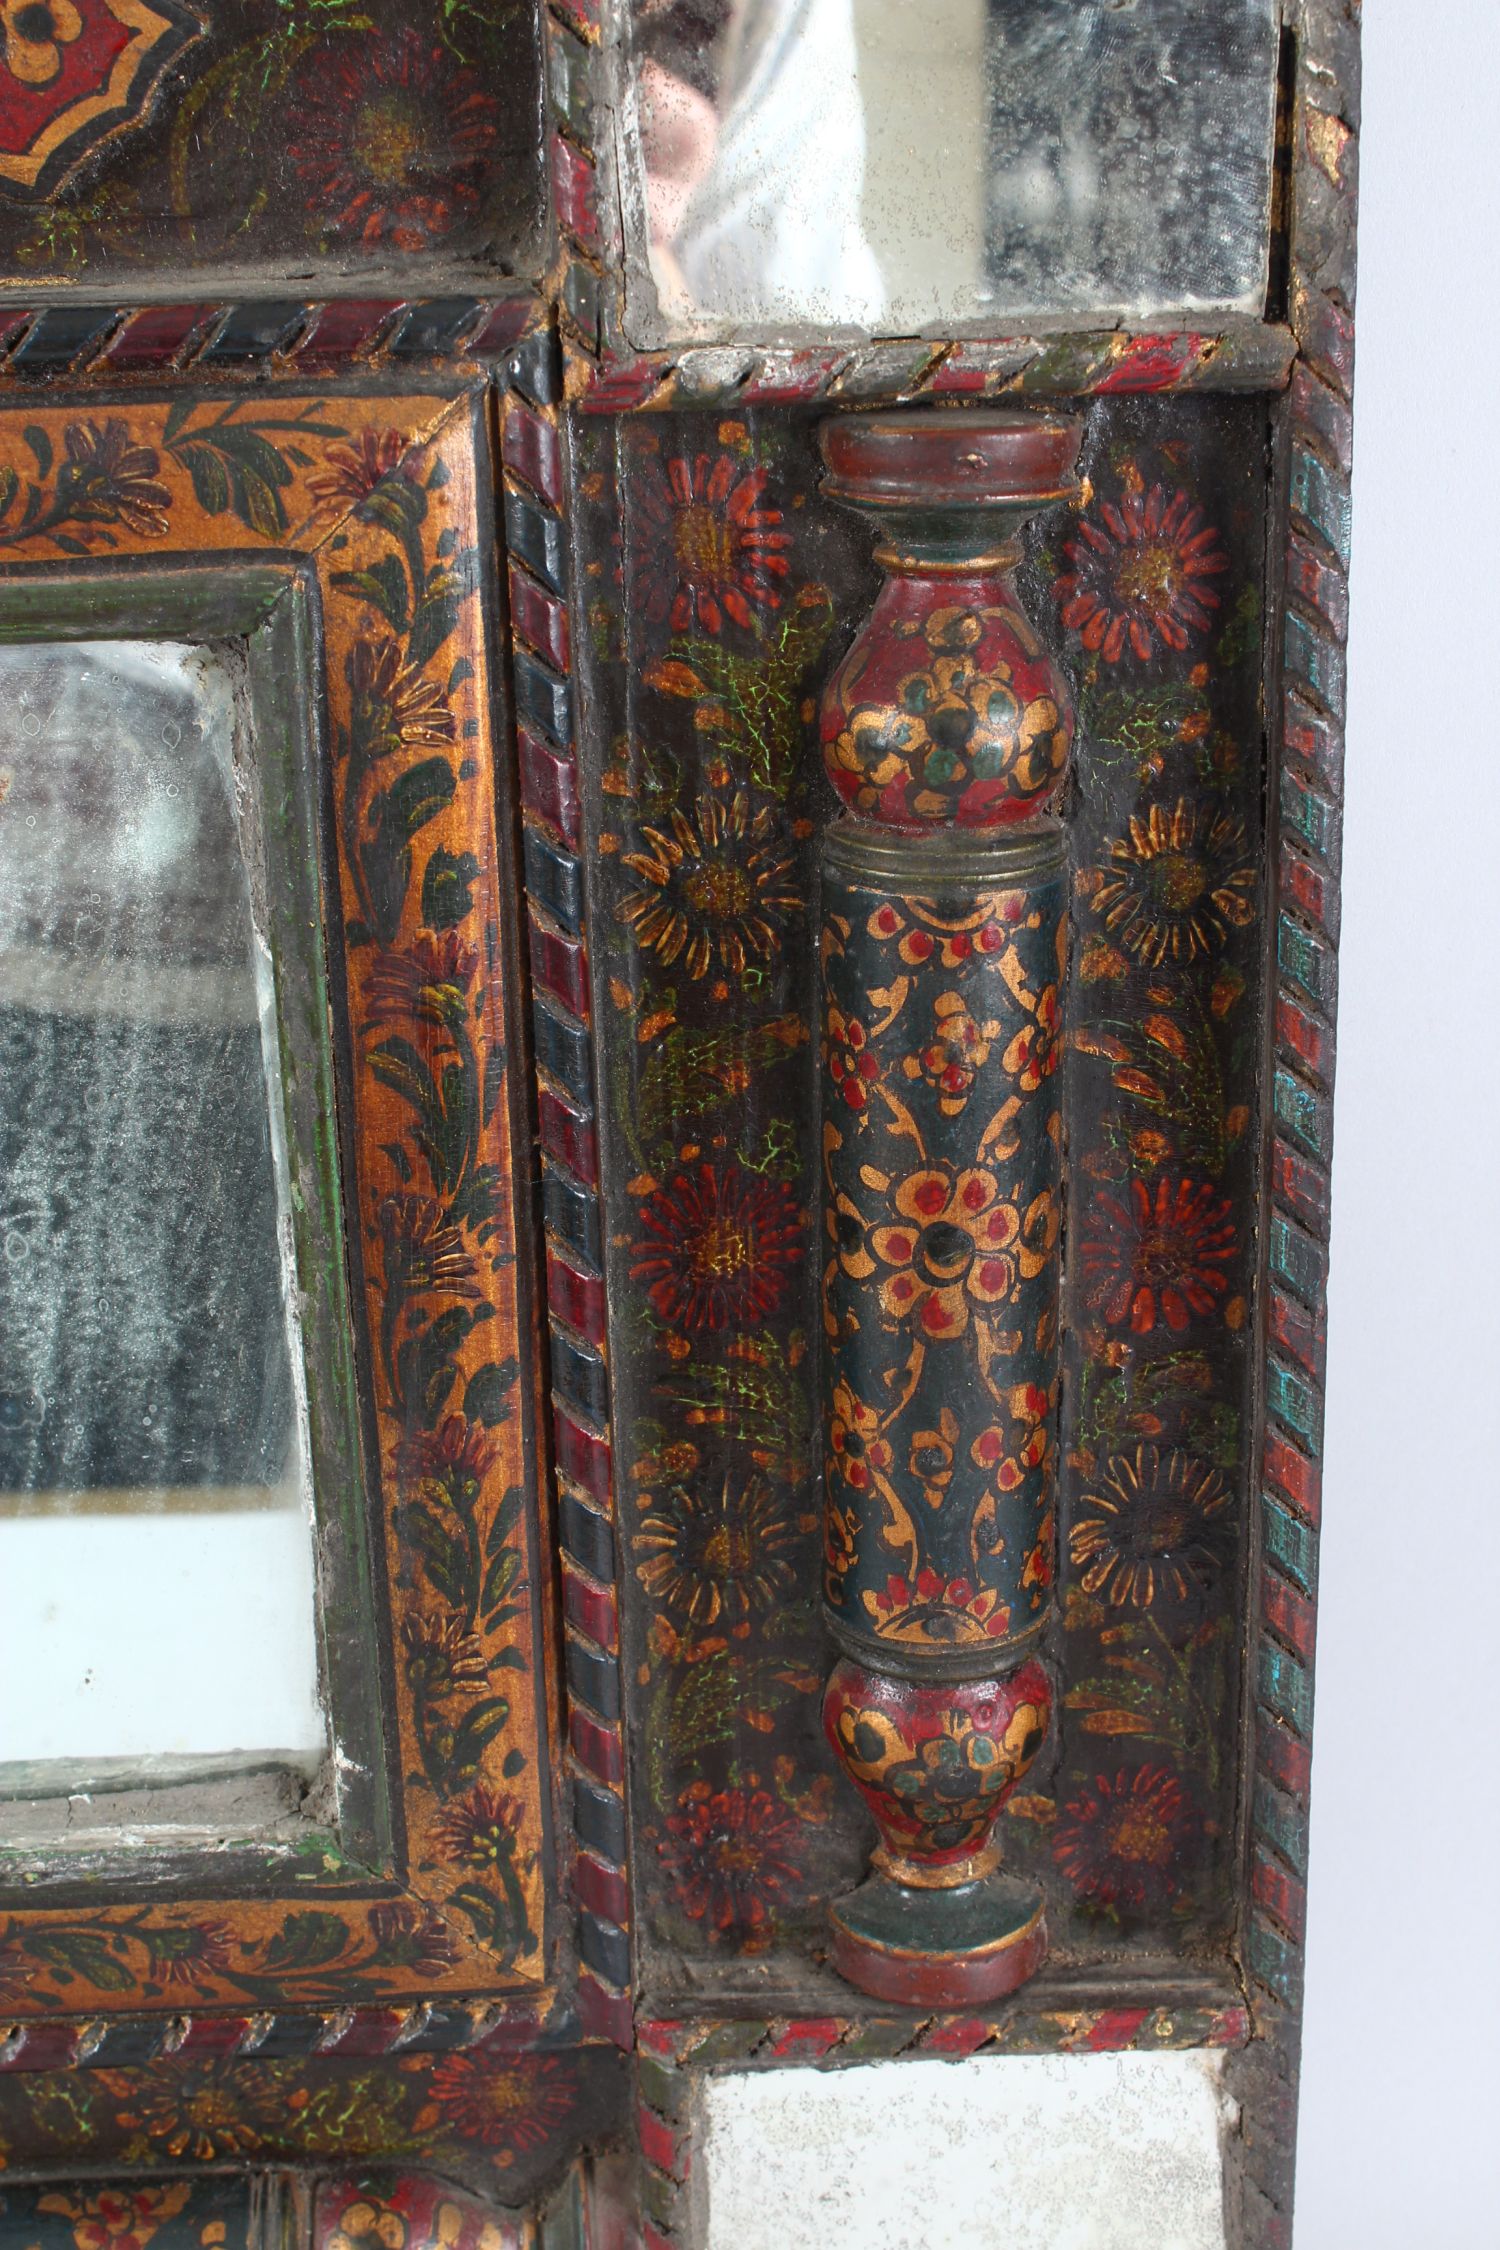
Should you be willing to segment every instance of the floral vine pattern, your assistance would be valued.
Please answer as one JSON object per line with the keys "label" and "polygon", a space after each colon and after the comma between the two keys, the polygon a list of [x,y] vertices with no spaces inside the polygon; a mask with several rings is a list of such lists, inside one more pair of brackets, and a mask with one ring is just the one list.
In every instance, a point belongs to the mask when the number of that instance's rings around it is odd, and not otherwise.
{"label": "floral vine pattern", "polygon": [[[406,2055],[378,2064],[330,2055],[270,2061],[161,2057],[149,2065],[0,2077],[0,2159],[7,2171],[29,2164],[52,2171],[117,2164],[132,2176],[116,2185],[95,2178],[46,2189],[8,2185],[0,2191],[0,2220],[40,2250],[226,2250],[255,2237],[247,2225],[253,2182],[248,2167],[305,2166],[349,2171],[319,2182],[316,2239],[337,2250],[497,2250],[482,2223],[491,2217],[431,2174],[482,2197],[519,2205],[573,2153],[584,2128],[601,2135],[623,2119],[626,2085],[623,2057],[597,2048],[542,2055]],[[414,2178],[374,2195],[366,2169],[372,2164],[421,2166]],[[221,2168],[190,2180],[150,2176],[206,2166]]]}
{"label": "floral vine pattern", "polygon": [[0,1913],[0,1998],[18,2012],[151,2006],[324,2004],[405,1992],[535,1989],[541,1975],[544,1724],[534,1661],[536,1587],[517,1351],[516,1249],[502,977],[509,954],[498,885],[487,651],[478,596],[480,505],[473,401],[367,396],[359,398],[143,402],[84,416],[42,406],[0,416],[0,561],[114,554],[169,560],[249,547],[314,554],[322,591],[329,753],[341,899],[332,902],[327,935],[346,1000],[355,1096],[345,1217],[363,1276],[378,1449],[369,1476],[382,1495],[407,1895],[360,1897],[361,1869],[298,1897]]}
{"label": "floral vine pattern", "polygon": [[[884,962],[877,1016],[841,991],[835,939],[826,1025],[840,1188],[828,1253],[879,1274],[897,1378],[955,1352],[993,1401],[994,1442],[972,1457],[938,1398],[893,1420],[891,1398],[834,1387],[827,1556],[821,1552],[814,1445],[824,1249],[810,1230],[824,1150],[816,1143],[808,842],[832,810],[814,738],[815,699],[874,588],[856,524],[819,498],[806,431],[756,414],[578,421],[585,550],[603,558],[590,583],[584,661],[600,840],[594,925],[601,976],[611,1293],[633,1313],[612,1329],[614,1393],[630,1578],[625,1650],[637,1673],[637,1890],[644,1943],[694,1955],[752,1953],[822,1935],[824,1901],[854,1878],[867,1843],[815,1730],[824,1648],[813,1605],[825,1568],[879,1638],[910,1623],[927,1582],[968,1603],[976,1642],[1034,1599],[1023,1558],[984,1555],[982,1491],[1007,1459],[1060,1506],[1062,1703],[1048,1744],[1003,1818],[1006,1858],[1046,1882],[1055,1945],[1085,1954],[1222,1939],[1232,1914],[1233,1769],[1249,1406],[1261,917],[1259,439],[1246,403],[1114,399],[1093,407],[1084,463],[1094,499],[1032,540],[1022,597],[1071,671],[1078,707],[1069,979],[996,893],[978,918],[872,902],[856,936]],[[1015,1366],[1016,1307],[1058,1216],[1051,1196],[1012,1194],[1014,1115],[1048,1080],[1063,1083],[1069,1184],[1061,1450],[1047,1461],[1048,1409]],[[894,1470],[943,1499],[961,1478],[975,1494],[970,1552],[927,1556],[922,1522],[890,1529],[911,1551],[867,1584],[856,1551],[854,1498],[892,1491]],[[952,1177],[922,1149],[965,1112],[991,1126],[984,1162]],[[1004,1006],[970,1003],[972,960],[1011,961]]]}
{"label": "floral vine pattern", "polygon": [[[33,205],[7,222],[7,254],[22,271],[67,273],[77,265],[209,270],[226,259],[283,269],[288,256],[341,258],[349,266],[438,255],[477,263],[497,249],[513,271],[535,244],[541,213],[536,34],[529,12],[514,1],[447,0],[430,10],[373,9],[366,0],[223,0],[210,11],[169,0],[7,1],[0,13],[0,152],[9,186]],[[74,180],[80,158],[127,130],[130,147]],[[155,103],[149,97],[176,55],[184,60]]]}

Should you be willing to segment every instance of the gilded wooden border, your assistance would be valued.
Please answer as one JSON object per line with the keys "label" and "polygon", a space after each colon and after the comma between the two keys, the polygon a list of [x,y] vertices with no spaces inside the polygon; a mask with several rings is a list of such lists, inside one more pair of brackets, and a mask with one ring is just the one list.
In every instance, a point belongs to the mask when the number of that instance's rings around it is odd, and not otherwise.
{"label": "gilded wooden border", "polygon": [[515,940],[497,846],[490,497],[483,389],[135,399],[0,411],[0,590],[73,574],[217,563],[229,575],[268,558],[287,564],[316,595],[321,680],[314,682],[334,869],[323,910],[338,1014],[347,1021],[350,1115],[344,1119],[345,1209],[364,1334],[375,1579],[384,1589],[384,1682],[393,1840],[374,1865],[269,1872],[256,1897],[160,1895],[145,1878],[124,1898],[79,1888],[72,1902],[0,1916],[0,1993],[8,2016],[281,2006],[516,1993],[546,2003],[544,1898],[551,1845],[532,1418],[520,1362],[530,1354],[526,1220],[513,1198],[517,1134]]}

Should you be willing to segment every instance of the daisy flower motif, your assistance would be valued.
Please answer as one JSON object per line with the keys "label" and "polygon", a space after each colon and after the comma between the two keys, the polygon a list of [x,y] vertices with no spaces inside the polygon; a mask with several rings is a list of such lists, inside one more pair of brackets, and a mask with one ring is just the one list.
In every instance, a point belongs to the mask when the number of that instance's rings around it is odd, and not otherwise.
{"label": "daisy flower motif", "polygon": [[965,1333],[973,1310],[998,1305],[1009,1296],[1017,1280],[1014,1247],[1021,1229],[1015,1208],[1003,1201],[993,1173],[969,1168],[954,1175],[947,1170],[923,1169],[906,1177],[893,1198],[898,1221],[875,1228],[870,1240],[876,1259],[891,1270],[881,1286],[881,1302],[889,1318],[911,1324],[923,1339],[949,1340]]}

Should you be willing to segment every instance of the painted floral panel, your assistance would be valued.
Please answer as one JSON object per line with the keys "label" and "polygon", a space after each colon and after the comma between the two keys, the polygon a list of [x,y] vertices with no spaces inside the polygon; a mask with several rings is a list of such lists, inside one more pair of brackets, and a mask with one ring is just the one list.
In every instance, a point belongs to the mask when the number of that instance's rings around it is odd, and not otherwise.
{"label": "painted floral panel", "polygon": [[444,278],[465,277],[480,288],[538,267],[543,214],[538,37],[533,11],[521,0],[370,7],[365,0],[230,0],[209,10],[156,0],[42,0],[38,6],[7,6],[0,21],[0,178],[9,190],[0,219],[5,272],[26,279],[91,283],[151,273],[155,289],[192,275],[221,291],[227,274],[301,286],[310,262],[327,261],[327,287],[390,277],[391,293],[440,294]]}
{"label": "painted floral panel", "polygon": [[[480,395],[327,394],[143,399],[82,410],[39,405],[0,416],[0,568],[128,559],[140,566],[313,560],[319,587],[330,841],[338,872],[324,912],[345,1081],[343,1196],[369,1400],[377,1629],[388,1650],[396,1836],[389,1870],[335,1860],[256,1899],[165,1897],[0,1909],[0,2004],[18,2015],[131,2007],[280,2006],[533,1987],[542,1982],[548,1755],[536,1570],[535,1467],[518,1343],[528,1330],[514,1197],[512,913],[499,876],[492,656],[482,562],[493,536]],[[355,1494],[324,1494],[325,1521],[355,1545],[365,1536]]]}
{"label": "painted floral panel", "polygon": [[[870,1837],[818,1738],[817,1703],[830,1658],[816,1608],[822,1565],[818,1390],[820,1234],[814,980],[816,843],[835,810],[814,741],[815,702],[875,590],[865,535],[817,491],[811,420],[750,413],[576,423],[584,557],[582,661],[595,836],[593,917],[604,1112],[618,1502],[625,1553],[640,1935],[650,1966],[698,1977],[783,1947],[822,1950],[825,1902],[857,1874]],[[1063,1687],[1052,1740],[1003,1823],[1008,1856],[1046,1881],[1056,1961],[1220,1946],[1232,1912],[1242,1564],[1249,1460],[1259,1054],[1263,1020],[1261,614],[1265,449],[1262,411],[1251,402],[1109,399],[1089,408],[1086,504],[1035,532],[1021,583],[1028,610],[1069,668],[1080,708],[1076,778],[1068,790],[1072,927],[1064,1082],[1069,1187],[1060,1494],[1063,1618],[1052,1654]],[[833,1060],[856,1114],[865,1058],[853,1038]]]}

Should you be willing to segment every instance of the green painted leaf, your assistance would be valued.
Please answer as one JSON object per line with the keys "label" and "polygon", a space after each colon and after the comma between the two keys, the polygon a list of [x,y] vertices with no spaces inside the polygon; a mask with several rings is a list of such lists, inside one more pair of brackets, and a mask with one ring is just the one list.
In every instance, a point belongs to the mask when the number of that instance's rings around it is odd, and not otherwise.
{"label": "green painted leaf", "polygon": [[411,871],[409,844],[413,836],[450,803],[456,789],[456,778],[447,760],[434,756],[411,768],[373,799],[369,813],[370,835],[361,843],[360,852],[378,937],[384,944],[392,943],[398,930]]}
{"label": "green painted leaf", "polygon": [[420,1554],[425,1570],[435,1590],[457,1609],[466,1609],[466,1550],[461,1527],[426,1504],[420,1504],[401,1511],[400,1528]]}
{"label": "green painted leaf", "polygon": [[495,1427],[509,1419],[513,1408],[513,1392],[518,1372],[518,1364],[515,1357],[479,1368],[469,1379],[464,1393],[464,1411],[469,1420],[478,1421],[489,1427]]}
{"label": "green painted leaf", "polygon": [[484,1699],[470,1709],[454,1733],[451,1761],[458,1780],[468,1782],[477,1773],[484,1748],[504,1727],[510,1717],[510,1704],[504,1697]]}
{"label": "green painted leaf", "polygon": [[39,477],[45,478],[51,469],[54,457],[52,443],[45,429],[38,425],[27,425],[23,431],[24,440],[36,459]]}
{"label": "green painted leaf", "polygon": [[473,909],[472,885],[481,873],[480,861],[470,851],[454,854],[439,844],[429,857],[423,879],[422,896],[423,921],[433,930],[446,930],[463,921]]}
{"label": "green painted leaf", "polygon": [[276,1932],[264,1943],[263,1964],[268,1971],[285,1972],[317,1967],[329,1963],[345,1950],[348,1940],[347,1929],[339,1916],[320,1910],[290,1912]]}
{"label": "green painted leaf", "polygon": [[26,1948],[32,1957],[50,1967],[59,1981],[66,1984],[76,1977],[86,1980],[102,1991],[123,1992],[132,1990],[137,1982],[133,1971],[116,1954],[105,1936],[83,1929],[63,1927],[37,1930],[27,1934]]}
{"label": "green painted leaf", "polygon": [[404,634],[407,626],[409,605],[406,573],[398,556],[388,555],[360,570],[332,573],[331,585],[368,601],[375,606],[398,634]]}
{"label": "green painted leaf", "polygon": [[522,1558],[512,1550],[496,1554],[487,1567],[481,1597],[481,1612],[485,1619],[502,1606],[520,1574]]}

